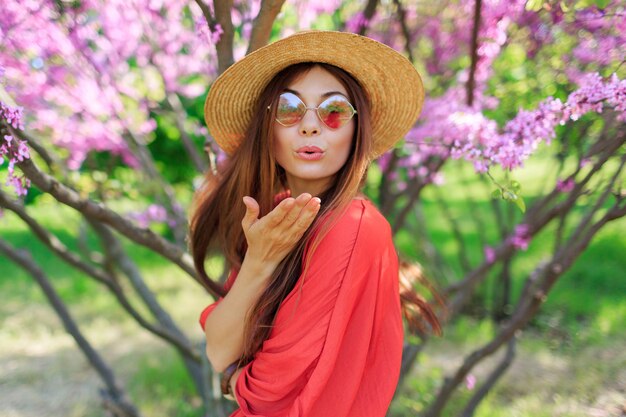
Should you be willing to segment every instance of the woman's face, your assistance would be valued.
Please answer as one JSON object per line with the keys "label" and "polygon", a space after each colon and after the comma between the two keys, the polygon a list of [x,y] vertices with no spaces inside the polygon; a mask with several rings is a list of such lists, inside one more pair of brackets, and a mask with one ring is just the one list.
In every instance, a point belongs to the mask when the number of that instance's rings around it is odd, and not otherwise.
{"label": "woman's face", "polygon": [[[285,170],[289,187],[294,197],[306,191],[315,196],[324,191],[331,183],[334,176],[346,162],[348,158],[356,122],[354,117],[344,125],[336,129],[329,128],[319,118],[316,111],[311,109],[307,111],[302,119],[293,126],[286,127],[275,121],[274,130],[274,144],[275,158],[279,165]],[[307,107],[316,107],[328,97],[330,92],[343,94],[348,99],[348,94],[346,89],[337,78],[320,66],[315,66],[290,83],[285,90],[294,93],[304,102]],[[308,153],[304,152],[303,147],[318,147],[320,152]]]}

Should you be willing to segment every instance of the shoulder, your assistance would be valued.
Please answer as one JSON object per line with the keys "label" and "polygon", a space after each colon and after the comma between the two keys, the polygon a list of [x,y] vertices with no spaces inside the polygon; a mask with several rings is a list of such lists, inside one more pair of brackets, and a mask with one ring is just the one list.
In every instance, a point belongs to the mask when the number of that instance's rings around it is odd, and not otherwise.
{"label": "shoulder", "polygon": [[391,228],[387,220],[371,201],[363,199],[353,199],[347,208],[337,219],[322,241],[327,244],[336,245],[365,246],[372,249],[386,247],[393,244],[392,241]]}

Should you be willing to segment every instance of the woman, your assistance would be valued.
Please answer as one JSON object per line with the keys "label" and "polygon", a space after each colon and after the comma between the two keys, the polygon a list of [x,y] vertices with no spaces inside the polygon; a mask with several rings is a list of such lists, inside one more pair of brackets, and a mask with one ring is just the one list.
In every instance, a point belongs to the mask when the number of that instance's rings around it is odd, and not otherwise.
{"label": "woman", "polygon": [[[398,262],[388,223],[369,200],[360,194],[370,162],[393,146],[415,124],[424,99],[422,81],[409,61],[389,47],[365,37],[341,32],[311,31],[296,34],[255,51],[230,67],[214,82],[205,103],[205,118],[213,138],[230,157],[215,179],[208,175],[206,185],[197,193],[190,226],[190,244],[198,273],[213,287],[204,270],[204,259],[211,250],[224,253],[230,272],[222,297],[202,311],[200,322],[206,336],[208,357],[215,370],[223,373],[222,390],[241,407],[231,416],[385,416],[399,378],[403,337]],[[412,300],[437,332],[440,326],[426,303]],[[405,316],[410,306],[405,302]]]}

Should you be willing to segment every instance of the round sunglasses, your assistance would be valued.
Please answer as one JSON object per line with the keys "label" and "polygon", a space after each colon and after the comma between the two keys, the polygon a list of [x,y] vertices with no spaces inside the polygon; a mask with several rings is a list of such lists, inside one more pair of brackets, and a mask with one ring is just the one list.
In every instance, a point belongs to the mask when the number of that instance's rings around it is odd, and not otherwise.
{"label": "round sunglasses", "polygon": [[320,120],[330,129],[338,129],[347,123],[357,112],[347,98],[341,95],[337,94],[331,96],[325,100],[317,107],[307,107],[305,103],[296,95],[290,92],[286,92],[281,94],[279,98],[275,120],[282,125],[286,127],[292,126],[298,123],[304,116],[307,110],[315,110]]}

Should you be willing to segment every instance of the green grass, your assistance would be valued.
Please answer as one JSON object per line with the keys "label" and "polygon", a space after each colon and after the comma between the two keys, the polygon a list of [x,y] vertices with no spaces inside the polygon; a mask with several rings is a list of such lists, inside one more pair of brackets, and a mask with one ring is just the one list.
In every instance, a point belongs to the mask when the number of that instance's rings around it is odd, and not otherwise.
{"label": "green grass", "polygon": [[[160,416],[199,417],[203,415],[199,397],[194,394],[195,389],[182,360],[170,350],[161,353],[156,352],[141,359],[137,366],[140,371],[135,374],[131,382],[130,391],[132,397],[142,399],[138,406],[145,415]],[[154,401],[154,398],[159,398],[159,401]]]}

